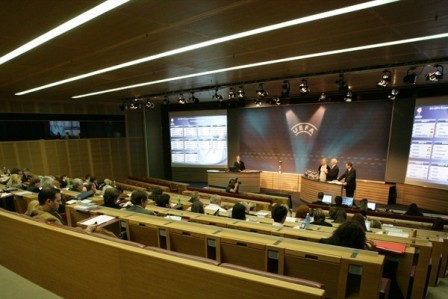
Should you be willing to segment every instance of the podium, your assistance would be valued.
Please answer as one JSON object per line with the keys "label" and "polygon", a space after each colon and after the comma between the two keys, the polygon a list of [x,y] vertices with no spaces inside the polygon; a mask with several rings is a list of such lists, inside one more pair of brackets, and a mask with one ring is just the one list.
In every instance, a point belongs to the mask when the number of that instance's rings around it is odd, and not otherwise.
{"label": "podium", "polygon": [[239,178],[237,179],[243,183],[239,187],[239,192],[247,192],[260,193],[260,175],[261,171],[251,171],[233,172],[213,170],[207,170],[207,178],[208,186],[214,186],[219,187],[226,188],[230,179],[235,178]]}

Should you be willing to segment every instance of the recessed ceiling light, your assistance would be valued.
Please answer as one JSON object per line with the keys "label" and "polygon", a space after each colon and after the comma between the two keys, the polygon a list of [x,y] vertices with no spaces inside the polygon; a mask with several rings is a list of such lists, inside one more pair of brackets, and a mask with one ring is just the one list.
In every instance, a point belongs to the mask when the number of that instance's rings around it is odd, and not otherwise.
{"label": "recessed ceiling light", "polygon": [[25,44],[1,57],[0,58],[0,65],[20,55],[31,50],[36,47],[41,45],[50,40],[54,38],[99,16],[129,1],[130,0],[108,0],[87,11],[49,31]]}
{"label": "recessed ceiling light", "polygon": [[83,74],[37,87],[16,93],[16,95],[22,95],[48,88],[75,81],[100,74],[131,66],[166,57],[218,44],[254,35],[297,25],[327,18],[366,9],[399,1],[397,0],[375,0],[325,12],[300,18],[251,30],[199,43],[157,54],[120,64]]}

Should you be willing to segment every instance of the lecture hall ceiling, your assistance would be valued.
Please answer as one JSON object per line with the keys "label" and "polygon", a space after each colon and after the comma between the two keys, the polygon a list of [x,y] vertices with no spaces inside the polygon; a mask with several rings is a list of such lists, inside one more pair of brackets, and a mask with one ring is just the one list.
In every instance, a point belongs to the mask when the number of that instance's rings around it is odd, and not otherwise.
{"label": "lecture hall ceiling", "polygon": [[[163,1],[133,0],[18,57],[0,65],[0,99],[67,100],[78,95],[146,82],[272,60],[439,34],[448,33],[448,4],[442,0],[406,0],[289,27],[238,39],[154,60],[20,96],[15,93],[129,61],[253,29],[361,3],[364,1],[306,0],[167,0]],[[306,77],[312,92],[330,92],[338,89],[336,82],[341,71],[345,73],[345,79],[353,91],[375,89],[384,68],[391,70],[393,87],[404,86],[403,79],[410,66],[416,66],[417,84],[442,84],[448,79],[437,82],[426,82],[424,76],[437,63],[443,65],[448,73],[448,37],[429,40],[303,59],[255,67],[222,72],[127,89],[83,98],[79,101],[119,101],[126,98],[173,93],[183,89],[185,95],[192,89],[217,86],[224,95],[226,90],[221,87],[243,84],[247,94],[254,92],[259,82],[265,82],[264,87],[272,94],[280,94],[282,78],[290,78],[291,94],[297,93],[300,80]],[[62,23],[95,6],[102,1],[85,1],[40,0],[36,1],[0,1],[0,57]],[[201,92],[199,96],[211,100],[212,90]]]}

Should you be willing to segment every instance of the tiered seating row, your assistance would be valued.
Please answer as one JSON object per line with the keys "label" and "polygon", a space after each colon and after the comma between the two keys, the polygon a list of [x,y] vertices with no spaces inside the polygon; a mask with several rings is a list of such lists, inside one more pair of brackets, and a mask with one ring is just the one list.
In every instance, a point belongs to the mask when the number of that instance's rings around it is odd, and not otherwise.
{"label": "tiered seating row", "polygon": [[[127,224],[129,239],[151,246],[156,246],[179,252],[215,259],[221,263],[230,263],[254,269],[303,278],[319,275],[320,281],[326,288],[326,296],[330,298],[345,298],[350,295],[361,298],[377,298],[381,287],[381,276],[384,258],[376,253],[362,250],[355,253],[352,249],[290,239],[285,239],[275,236],[261,235],[237,230],[180,221],[175,221],[158,217],[134,214],[127,211],[112,210],[105,208],[95,212],[116,215],[121,214],[119,219]],[[69,217],[77,220],[81,217],[73,207],[69,207],[68,213],[79,215]],[[325,277],[320,277],[321,272],[329,273]],[[309,269],[299,273],[295,269]],[[203,215],[195,214],[199,217],[208,217]],[[317,272],[311,269],[319,269]],[[354,283],[348,283],[353,279]]]}
{"label": "tiered seating row", "polygon": [[[272,294],[287,298],[324,298],[324,290],[318,288],[280,280],[217,266],[212,263],[207,263],[155,251],[151,248],[139,248],[128,243],[118,242],[85,234],[62,227],[50,225],[4,211],[0,209],[0,222],[3,232],[0,236],[0,241],[2,245],[1,264],[24,277],[65,298],[138,298],[271,298]],[[197,283],[206,281],[214,283]],[[35,271],[42,268],[46,271]],[[31,266],[28,261],[33,261]]]}

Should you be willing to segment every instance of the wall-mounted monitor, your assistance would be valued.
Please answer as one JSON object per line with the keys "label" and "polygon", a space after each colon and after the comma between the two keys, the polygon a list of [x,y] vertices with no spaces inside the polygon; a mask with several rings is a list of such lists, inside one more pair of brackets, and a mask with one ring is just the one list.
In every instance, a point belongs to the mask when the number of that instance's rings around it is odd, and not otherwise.
{"label": "wall-mounted monitor", "polygon": [[80,135],[80,122],[78,121],[50,121],[49,123],[50,135],[52,138],[70,138],[79,137]]}
{"label": "wall-mounted monitor", "polygon": [[227,167],[227,157],[228,153],[227,138],[227,115],[226,111],[220,110],[209,110],[205,111],[190,111],[170,112],[169,117],[171,152],[171,166],[174,167]]}
{"label": "wall-mounted monitor", "polygon": [[405,183],[417,185],[444,189],[448,189],[448,97],[439,97],[435,98],[417,99],[415,107],[411,141],[409,152]]}

